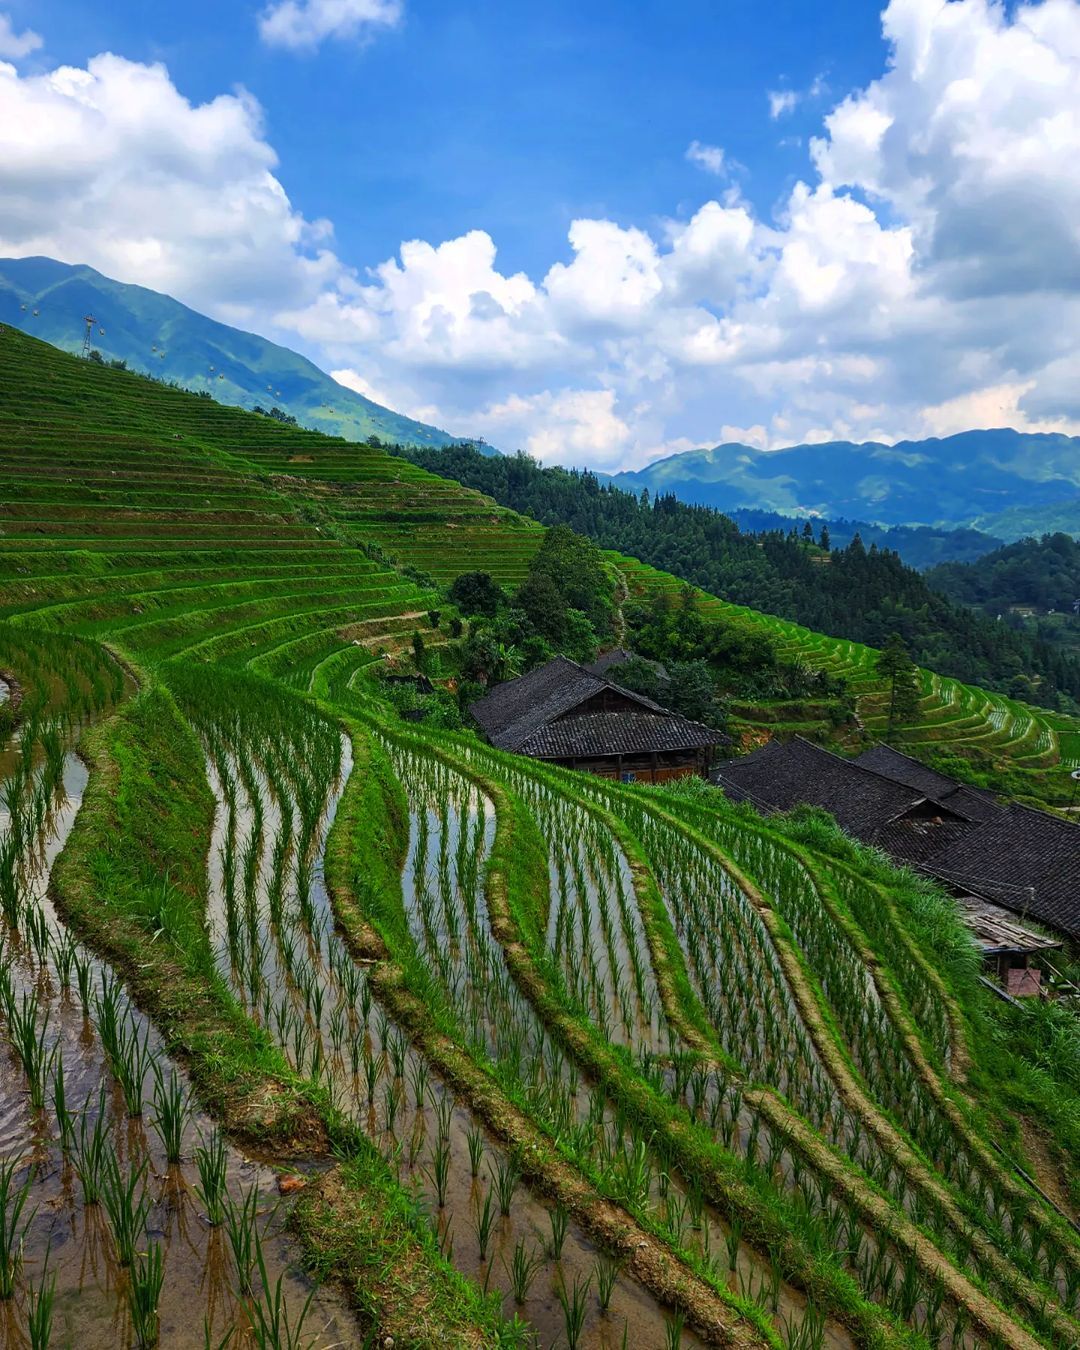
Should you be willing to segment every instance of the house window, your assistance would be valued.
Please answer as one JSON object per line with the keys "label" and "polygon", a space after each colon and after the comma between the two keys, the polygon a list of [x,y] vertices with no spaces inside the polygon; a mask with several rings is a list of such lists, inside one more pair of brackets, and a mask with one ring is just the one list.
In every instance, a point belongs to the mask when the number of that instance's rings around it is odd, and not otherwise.
{"label": "house window", "polygon": [[636,772],[632,771],[624,771],[621,776],[621,781],[624,783],[634,783],[637,778]]}

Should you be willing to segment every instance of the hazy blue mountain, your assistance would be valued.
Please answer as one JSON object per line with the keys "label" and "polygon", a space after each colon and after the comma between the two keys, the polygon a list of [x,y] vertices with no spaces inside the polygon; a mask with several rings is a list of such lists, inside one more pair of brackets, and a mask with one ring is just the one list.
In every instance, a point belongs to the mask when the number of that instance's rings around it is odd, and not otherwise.
{"label": "hazy blue mountain", "polygon": [[[942,527],[898,525],[884,526],[863,520],[825,519],[815,517],[812,524],[816,538],[827,524],[832,547],[846,547],[857,532],[866,546],[873,544],[896,551],[909,566],[921,571],[938,564],[951,562],[972,563],[991,551],[1000,547],[1003,541],[1000,537],[965,527]],[[808,518],[793,517],[754,508],[732,508],[728,513],[743,531],[757,533],[795,528],[800,531]]]}
{"label": "hazy blue mountain", "polygon": [[131,369],[173,381],[191,389],[208,391],[218,401],[248,408],[277,406],[308,427],[360,441],[374,434],[387,441],[430,446],[451,444],[455,439],[447,433],[394,412],[338,384],[306,358],[265,339],[207,318],[169,297],[142,287],[113,281],[87,266],[74,266],[43,257],[0,259],[0,323],[18,327],[67,351],[81,350],[87,314],[95,317],[91,342],[105,360],[124,360]]}
{"label": "hazy blue mountain", "polygon": [[1055,528],[1080,534],[1080,438],[997,429],[896,444],[832,442],[765,452],[737,443],[683,453],[657,461],[642,470],[614,475],[614,483],[634,491],[671,492],[682,500],[727,509],[746,507],[797,516],[813,513],[824,517],[869,520],[885,525],[919,524],[943,527],[972,526],[1007,540],[1030,531],[1029,517],[1053,516]]}
{"label": "hazy blue mountain", "polygon": [[995,514],[980,518],[976,523],[979,529],[994,534],[1007,541],[1012,541],[1027,537],[1040,537],[1045,534],[1064,533],[1080,537],[1080,528],[1076,525],[1080,518],[1080,496],[1075,496],[1061,502],[1040,506],[1015,505]]}

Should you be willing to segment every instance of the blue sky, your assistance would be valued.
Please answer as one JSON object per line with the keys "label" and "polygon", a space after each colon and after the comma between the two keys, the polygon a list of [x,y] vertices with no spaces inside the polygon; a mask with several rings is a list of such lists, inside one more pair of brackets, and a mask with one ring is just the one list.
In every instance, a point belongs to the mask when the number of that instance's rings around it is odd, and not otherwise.
{"label": "blue sky", "polygon": [[1076,430],[1080,250],[1080,0],[1005,7],[990,0],[892,0],[884,12],[863,3],[477,3],[424,0],[275,0],[259,5],[0,0],[0,197],[0,253],[45,252],[169,292],[199,308],[302,349],[345,383],[416,416],[551,460],[614,467],[732,438],[765,447],[833,437],[896,439],[986,425]]}
{"label": "blue sky", "polygon": [[830,7],[796,2],[769,5],[767,22],[760,3],[548,2],[542,5],[412,0],[399,27],[360,43],[329,42],[305,54],[266,47],[253,20],[257,5],[190,2],[172,7],[117,0],[105,6],[46,0],[7,8],[14,18],[40,29],[52,57],[77,66],[104,49],[141,61],[164,61],[178,87],[195,102],[242,83],[265,109],[268,138],[280,155],[280,177],[305,214],[333,219],[342,255],[357,260],[387,258],[404,238],[445,239],[479,226],[496,237],[505,269],[541,270],[566,249],[566,229],[575,217],[601,215],[628,224],[695,209],[702,197],[702,175],[683,156],[691,141],[719,142],[746,170],[740,177],[745,194],[766,216],[805,166],[805,145],[793,143],[818,128],[825,98],[809,99],[780,121],[770,119],[768,90],[807,90],[819,76],[839,95],[877,74],[883,61],[880,23],[875,6],[851,1]]}

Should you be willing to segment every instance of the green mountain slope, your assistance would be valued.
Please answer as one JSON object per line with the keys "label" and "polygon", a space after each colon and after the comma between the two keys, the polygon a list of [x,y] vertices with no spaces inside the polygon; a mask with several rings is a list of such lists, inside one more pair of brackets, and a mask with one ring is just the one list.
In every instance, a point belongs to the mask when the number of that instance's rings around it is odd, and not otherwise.
{"label": "green mountain slope", "polygon": [[614,483],[631,491],[670,492],[687,502],[727,508],[754,507],[788,515],[812,513],[825,517],[863,519],[885,524],[972,525],[1009,540],[1030,531],[1029,521],[1053,512],[1055,528],[1080,534],[1080,438],[997,429],[896,444],[833,442],[766,452],[736,443],[669,456],[638,471],[615,474]]}
{"label": "green mountain slope", "polygon": [[[79,360],[9,329],[0,334],[0,618],[19,615],[91,638],[106,634],[143,663],[185,656],[242,666],[306,687],[331,670],[342,676],[409,648],[413,633],[422,628],[428,646],[447,642],[447,634],[428,630],[427,612],[440,602],[430,587],[480,567],[509,587],[521,582],[544,534],[537,523],[483,495],[379,450],[288,426]],[[925,703],[909,743],[974,757],[981,770],[1025,796],[1067,801],[1071,786],[1066,772],[1080,762],[1080,729],[1075,721],[924,671]],[[702,593],[701,606],[719,622],[747,625],[784,642],[792,658],[852,680],[866,726],[879,727],[882,711],[872,648],[827,636]],[[611,553],[611,560],[635,593],[675,590],[683,583],[674,576]],[[808,730],[806,708],[739,709],[744,720],[766,732]]]}
{"label": "green mountain slope", "polygon": [[131,369],[210,394],[219,401],[246,408],[278,406],[302,424],[359,441],[373,435],[392,442],[438,445],[453,443],[447,433],[394,412],[342,386],[301,355],[264,339],[213,320],[158,292],[109,279],[88,266],[73,266],[43,257],[0,259],[0,322],[15,326],[66,351],[80,352],[85,332],[84,316],[93,315],[92,342],[105,360],[123,360]]}

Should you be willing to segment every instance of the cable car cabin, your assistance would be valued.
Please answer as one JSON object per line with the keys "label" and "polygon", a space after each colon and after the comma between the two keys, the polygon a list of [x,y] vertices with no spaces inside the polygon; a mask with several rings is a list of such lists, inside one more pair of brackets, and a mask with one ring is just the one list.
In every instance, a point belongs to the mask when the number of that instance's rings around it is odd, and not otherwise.
{"label": "cable car cabin", "polygon": [[727,739],[715,730],[688,719],[561,656],[525,675],[497,686],[470,707],[472,715],[495,747],[559,765],[629,782],[655,783],[690,775],[707,776],[715,746]]}

